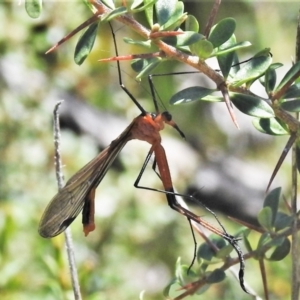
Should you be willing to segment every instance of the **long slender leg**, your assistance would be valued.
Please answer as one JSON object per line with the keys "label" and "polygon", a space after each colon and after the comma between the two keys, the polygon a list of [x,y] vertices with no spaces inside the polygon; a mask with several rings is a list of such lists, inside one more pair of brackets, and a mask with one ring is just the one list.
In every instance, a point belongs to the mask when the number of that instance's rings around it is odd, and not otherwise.
{"label": "long slender leg", "polygon": [[[146,111],[144,109],[132,94],[125,86],[123,83],[121,73],[120,63],[117,59],[117,67],[118,71],[119,83],[121,87],[124,91],[131,99],[134,103],[139,109],[140,110],[142,115],[146,115]],[[113,40],[114,43],[116,56],[118,56],[118,52],[116,40],[114,31],[113,30],[111,23],[109,21],[109,25],[111,29]]]}
{"label": "long slender leg", "polygon": [[153,74],[149,74],[148,77],[148,81],[150,88],[151,93],[155,108],[156,112],[160,111],[159,110],[158,107],[158,103],[156,95],[157,94],[153,81],[153,77],[160,77],[174,75],[181,75],[199,73],[198,71],[184,71],[182,72],[165,73]]}
{"label": "long slender leg", "polygon": [[[228,241],[234,249],[239,257],[240,265],[239,277],[240,285],[247,294],[248,292],[244,285],[244,274],[245,264],[242,251],[238,244],[239,239],[227,233],[227,232],[213,211],[211,211],[208,207],[204,206],[216,219],[221,227],[223,231],[216,228],[208,222],[204,220],[187,209],[181,206],[176,199],[176,196],[188,197],[195,200],[193,196],[191,195],[188,196],[177,193],[175,193],[172,184],[168,166],[165,154],[163,147],[159,144],[155,149],[151,148],[147,156],[140,172],[134,184],[134,187],[159,192],[166,194],[167,199],[170,207],[186,217],[190,221],[192,220]],[[157,162],[160,173],[160,178],[162,179],[165,189],[166,190],[161,190],[148,187],[140,186],[138,185],[145,169],[154,151],[156,160],[155,167]]]}

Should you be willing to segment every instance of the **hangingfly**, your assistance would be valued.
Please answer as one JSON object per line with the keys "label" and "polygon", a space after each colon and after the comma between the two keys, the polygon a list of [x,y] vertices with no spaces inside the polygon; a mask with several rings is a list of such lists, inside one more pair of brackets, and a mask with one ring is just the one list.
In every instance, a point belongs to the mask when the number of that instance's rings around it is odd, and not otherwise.
{"label": "hangingfly", "polygon": [[[38,231],[42,237],[49,238],[53,237],[61,233],[71,224],[82,210],[82,214],[83,230],[86,235],[95,229],[94,216],[94,205],[95,191],[111,165],[127,142],[133,139],[136,139],[148,142],[151,146],[141,171],[134,185],[136,187],[165,193],[169,206],[187,218],[189,222],[193,221],[218,235],[228,241],[236,251],[240,261],[240,265],[239,278],[242,289],[247,292],[244,283],[244,263],[243,254],[237,242],[239,239],[227,233],[224,227],[214,213],[208,208],[204,206],[214,216],[221,228],[220,230],[186,208],[181,206],[175,196],[183,196],[195,200],[193,196],[175,193],[164,148],[161,144],[161,139],[160,132],[166,123],[173,127],[184,137],[184,135],[172,119],[171,115],[167,112],[159,113],[151,76],[149,76],[149,80],[150,88],[156,110],[156,114],[151,114],[145,111],[141,105],[124,85],[122,81],[119,61],[117,60],[118,73],[120,86],[132,100],[141,112],[139,116],[135,118],[119,137],[112,141],[111,144],[69,179],[66,184],[54,197],[46,208],[43,214],[40,222]],[[160,190],[138,186],[139,181],[148,162],[153,153],[155,157],[155,161],[154,166],[158,167],[160,178],[165,190]],[[118,55],[114,32],[112,32],[117,58]]]}
{"label": "hangingfly", "polygon": [[163,129],[165,123],[174,127],[179,130],[175,123],[171,119],[171,115],[166,112],[157,115],[148,113],[142,114],[134,119],[131,123],[118,138],[113,141],[110,145],[69,179],[65,186],[57,193],[46,208],[39,225],[39,232],[42,237],[48,238],[53,237],[61,233],[69,226],[83,209],[83,221],[85,236],[95,228],[94,221],[94,204],[95,190],[103,178],[118,154],[129,140],[136,139],[145,141],[151,144],[153,149],[160,145],[161,139],[159,131]]}

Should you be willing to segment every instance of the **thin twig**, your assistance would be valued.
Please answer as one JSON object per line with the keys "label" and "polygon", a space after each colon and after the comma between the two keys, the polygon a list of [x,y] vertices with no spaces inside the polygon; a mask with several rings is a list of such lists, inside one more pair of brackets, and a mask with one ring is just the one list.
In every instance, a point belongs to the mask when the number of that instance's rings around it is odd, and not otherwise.
{"label": "thin twig", "polygon": [[[55,106],[54,111],[54,135],[55,157],[55,165],[56,175],[59,191],[64,185],[64,181],[62,169],[62,165],[60,153],[60,133],[59,112],[59,108],[63,101],[59,101]],[[71,278],[74,295],[75,300],[82,300],[79,283],[77,270],[75,262],[74,248],[73,245],[71,232],[68,227],[64,233],[66,244],[66,248],[68,259]]]}
{"label": "thin twig", "polygon": [[293,145],[292,154],[292,188],[291,203],[292,215],[294,215],[294,219],[292,223],[292,244],[291,248],[292,262],[292,288],[291,286],[292,294],[290,299],[295,300],[299,299],[299,256],[298,245],[299,241],[298,232],[297,219],[298,221],[297,210],[297,192],[298,188],[297,179],[297,169],[296,144]]}
{"label": "thin twig", "polygon": [[268,300],[269,300],[269,296],[267,280],[266,269],[265,270],[264,258],[260,258],[259,261],[259,265],[261,273],[263,283],[265,299]]}
{"label": "thin twig", "polygon": [[204,34],[207,38],[209,36],[210,32],[215,20],[217,14],[220,6],[221,4],[221,0],[215,0],[213,7],[210,13],[209,18],[205,27]]}

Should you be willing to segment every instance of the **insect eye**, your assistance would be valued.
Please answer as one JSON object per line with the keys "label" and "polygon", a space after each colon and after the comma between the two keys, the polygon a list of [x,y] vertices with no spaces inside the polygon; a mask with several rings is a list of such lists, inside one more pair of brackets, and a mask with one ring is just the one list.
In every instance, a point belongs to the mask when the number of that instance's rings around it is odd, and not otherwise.
{"label": "insect eye", "polygon": [[152,113],[150,114],[153,120],[156,118],[157,114],[156,113]]}
{"label": "insect eye", "polygon": [[167,121],[171,121],[172,119],[172,115],[167,111],[166,111],[161,114],[165,117]]}

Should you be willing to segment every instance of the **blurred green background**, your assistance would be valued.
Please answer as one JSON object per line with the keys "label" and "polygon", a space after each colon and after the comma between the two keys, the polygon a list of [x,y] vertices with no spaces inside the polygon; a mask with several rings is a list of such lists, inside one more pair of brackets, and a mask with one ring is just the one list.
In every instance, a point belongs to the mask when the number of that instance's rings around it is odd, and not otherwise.
{"label": "blurred green background", "polygon": [[[66,99],[64,125],[66,129],[62,131],[62,155],[66,180],[121,133],[138,112],[118,85],[116,63],[101,64],[96,60],[114,55],[110,32],[107,26],[101,26],[94,50],[81,67],[74,64],[73,55],[78,35],[50,55],[43,54],[57,41],[88,18],[92,14],[82,1],[45,1],[42,14],[38,19],[32,19],[27,15],[22,1],[0,1],[1,28],[0,33],[0,272],[0,299],[73,299],[64,247],[64,235],[46,241],[37,234],[38,222],[45,207],[57,191],[53,160],[52,112],[55,103],[62,98]],[[193,256],[193,243],[188,222],[169,208],[163,195],[151,191],[136,190],[133,185],[149,148],[146,144],[133,141],[128,144],[97,190],[97,228],[86,239],[82,232],[80,216],[71,226],[74,240],[76,257],[83,299],[137,299],[140,292],[145,291],[144,299],[163,299],[162,291],[174,275],[176,258],[181,257],[183,263],[189,264]],[[195,104],[173,107],[168,106],[168,99],[182,85],[191,84],[195,75],[185,76],[170,76],[156,80],[156,88],[165,105],[188,138],[183,142],[176,132],[168,129],[163,135],[175,186],[180,192],[184,192],[190,185],[208,187],[208,182],[196,183],[200,168],[218,160],[225,162],[233,157],[252,169],[249,175],[241,165],[237,165],[238,176],[259,190],[262,196],[255,205],[259,207],[263,200],[263,192],[276,161],[285,144],[287,138],[262,137],[251,125],[251,118],[237,113],[242,130],[237,131],[231,121],[223,104]],[[266,47],[270,47],[275,62],[281,62],[290,67],[293,54],[299,3],[295,1],[223,1],[217,20],[231,16],[237,20],[236,36],[239,41],[248,40],[254,45],[242,54],[245,58]],[[288,299],[290,294],[290,264],[289,257],[282,261],[266,265],[273,299]],[[228,270],[228,278],[220,284],[213,285],[205,294],[194,296],[193,299],[251,299],[239,289],[239,284]],[[136,82],[128,61],[122,64],[122,75],[126,85],[149,111],[153,109],[146,81]],[[89,112],[95,110],[102,118],[99,129],[86,118],[79,130],[68,112],[75,106],[74,99],[79,103],[79,107],[88,107]],[[211,6],[211,1],[184,1],[188,12],[196,16],[203,29]],[[261,296],[263,291],[257,262],[252,259],[246,262],[246,280]],[[135,37],[133,33],[129,32],[120,24],[114,23],[120,53],[124,55],[146,51],[126,45],[121,39],[125,36]],[[276,183],[284,187],[283,191],[288,198],[290,183],[288,176],[290,163],[286,161]],[[149,167],[141,183],[146,186],[161,188],[159,180]],[[186,69],[169,61],[157,73]],[[240,227],[219,214],[229,232],[236,232]],[[253,246],[259,237],[253,233]],[[257,178],[263,178],[263,182],[256,182]],[[209,181],[209,175],[201,174]],[[208,214],[199,210],[200,215]]]}

